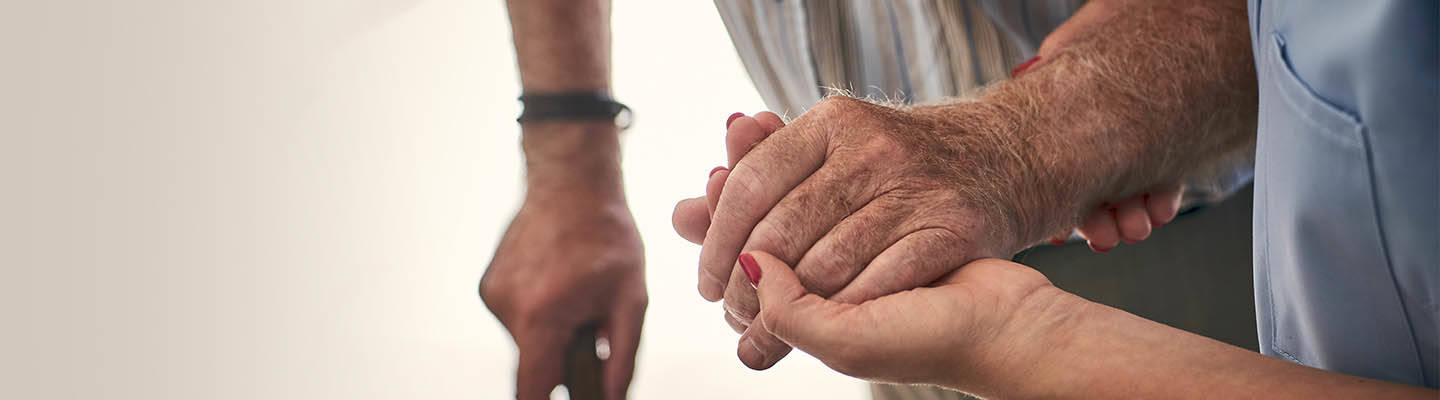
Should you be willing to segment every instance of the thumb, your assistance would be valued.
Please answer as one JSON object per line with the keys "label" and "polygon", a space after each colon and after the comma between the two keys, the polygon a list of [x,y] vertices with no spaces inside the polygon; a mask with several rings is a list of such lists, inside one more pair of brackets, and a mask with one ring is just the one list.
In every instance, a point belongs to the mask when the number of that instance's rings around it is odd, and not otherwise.
{"label": "thumb", "polygon": [[672,214],[672,225],[676,232],[684,239],[696,244],[702,243],[710,223],[710,217],[707,211],[705,198],[688,198],[680,201],[676,204]]}
{"label": "thumb", "polygon": [[740,255],[740,262],[751,283],[757,283],[757,293],[761,310],[757,318],[766,331],[785,342],[823,360],[832,349],[844,348],[841,339],[849,335],[838,334],[843,327],[843,314],[855,305],[832,302],[805,291],[791,267],[768,253],[757,251]]}

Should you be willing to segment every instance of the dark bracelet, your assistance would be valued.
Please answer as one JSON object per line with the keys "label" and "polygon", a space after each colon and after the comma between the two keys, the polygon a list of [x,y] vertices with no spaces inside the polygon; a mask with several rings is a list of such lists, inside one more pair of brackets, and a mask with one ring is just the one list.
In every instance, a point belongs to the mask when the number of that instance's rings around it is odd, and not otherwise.
{"label": "dark bracelet", "polygon": [[634,115],[627,106],[612,99],[609,94],[601,92],[564,92],[562,93],[527,93],[518,97],[524,107],[521,115],[517,118],[517,122],[522,123],[548,121],[609,120],[614,121],[622,130],[629,127]]}

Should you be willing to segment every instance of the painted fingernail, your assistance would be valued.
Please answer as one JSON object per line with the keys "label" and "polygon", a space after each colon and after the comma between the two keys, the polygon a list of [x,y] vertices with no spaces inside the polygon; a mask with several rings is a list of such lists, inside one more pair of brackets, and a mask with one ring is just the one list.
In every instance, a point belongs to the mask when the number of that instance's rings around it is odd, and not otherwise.
{"label": "painted fingernail", "polygon": [[718,172],[723,170],[727,170],[727,168],[722,166],[718,166],[720,167],[716,167],[710,171],[708,176],[711,177]]}
{"label": "painted fingernail", "polygon": [[733,123],[733,121],[742,116],[744,116],[744,114],[739,112],[738,112],[731,114],[728,118],[726,123],[726,127],[728,130],[729,126]]}
{"label": "painted fingernail", "polygon": [[753,286],[758,286],[758,283],[761,277],[761,272],[755,259],[749,253],[743,253],[737,258],[742,267],[742,269]]}
{"label": "painted fingernail", "polygon": [[1088,243],[1090,248],[1095,252],[1102,254],[1103,254],[1107,253],[1113,249],[1114,248],[1101,248],[1092,243]]}
{"label": "painted fingernail", "polygon": [[1066,242],[1060,239],[1055,239],[1053,238],[1049,240],[1050,244],[1055,245],[1057,246],[1062,245]]}
{"label": "painted fingernail", "polygon": [[1012,79],[1016,78],[1023,73],[1035,63],[1040,60],[1040,56],[1036,56],[1025,62],[1015,67],[1010,73],[1011,80]]}

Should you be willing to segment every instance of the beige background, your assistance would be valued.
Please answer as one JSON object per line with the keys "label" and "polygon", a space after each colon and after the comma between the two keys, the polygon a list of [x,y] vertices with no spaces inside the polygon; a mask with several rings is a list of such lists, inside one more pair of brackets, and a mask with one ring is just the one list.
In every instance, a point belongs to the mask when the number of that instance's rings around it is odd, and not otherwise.
{"label": "beige background", "polygon": [[[196,0],[46,1],[0,3],[0,322],[0,399],[497,399],[510,397],[512,344],[475,295],[476,283],[520,195],[516,74],[501,0]],[[674,200],[701,192],[706,171],[723,160],[722,122],[728,113],[763,109],[709,1],[617,0],[614,15],[617,95],[638,111],[638,125],[627,134],[625,167],[632,203],[647,244],[652,304],[633,397],[642,399],[861,398],[865,387],[798,353],[766,373],[749,372],[734,357],[736,335],[723,323],[720,306],[702,301],[694,290],[697,248],[677,238],[668,226]]]}

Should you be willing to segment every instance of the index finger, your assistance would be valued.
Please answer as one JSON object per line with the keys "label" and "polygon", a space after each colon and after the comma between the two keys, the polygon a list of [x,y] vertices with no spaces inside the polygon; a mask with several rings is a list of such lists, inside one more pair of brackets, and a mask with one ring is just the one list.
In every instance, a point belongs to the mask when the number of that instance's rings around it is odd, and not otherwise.
{"label": "index finger", "polygon": [[754,227],[787,193],[821,166],[825,158],[827,142],[819,132],[798,130],[793,126],[782,129],[757,146],[729,173],[703,244],[700,260],[699,289],[702,296],[711,302],[722,298],[736,259]]}

